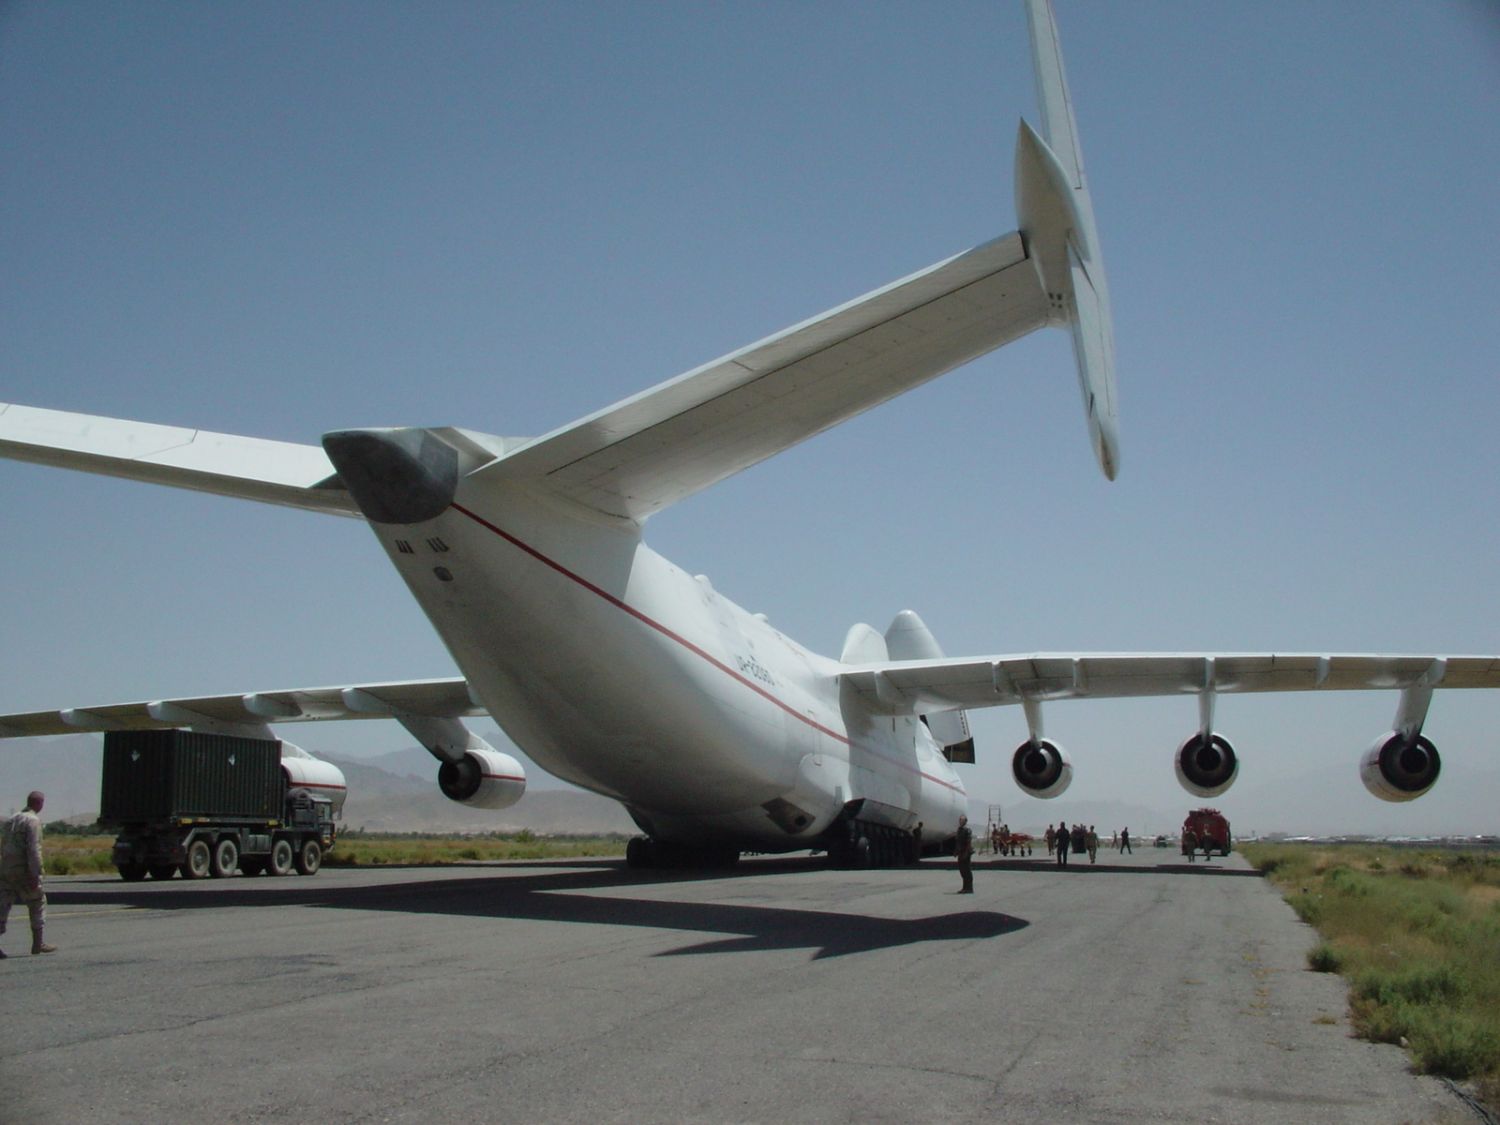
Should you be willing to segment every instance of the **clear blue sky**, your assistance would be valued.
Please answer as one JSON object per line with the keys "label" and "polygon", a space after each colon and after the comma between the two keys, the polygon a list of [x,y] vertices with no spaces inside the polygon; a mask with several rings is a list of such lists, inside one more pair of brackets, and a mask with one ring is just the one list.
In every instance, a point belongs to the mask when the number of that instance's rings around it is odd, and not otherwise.
{"label": "clear blue sky", "polygon": [[[268,4],[8,2],[0,11],[0,400],[305,442],[349,425],[451,424],[516,436],[543,432],[1015,226],[1010,165],[1018,116],[1037,116],[1020,3]],[[1058,18],[1115,301],[1123,444],[1121,479],[1105,483],[1090,457],[1066,336],[1048,331],[973,364],[659,515],[647,529],[651,545],[817,650],[836,655],[848,626],[918,609],[950,653],[1165,649],[1489,653],[1500,650],[1499,456],[1500,6],[1486,2],[1139,3],[1060,3]],[[5,542],[0,712],[182,695],[453,674],[454,667],[362,524],[8,462],[0,464]],[[1331,765],[1358,799],[1335,828],[1497,830],[1500,816],[1465,824],[1478,785],[1500,804],[1500,693],[1440,693],[1426,727],[1446,756],[1440,788],[1415,806],[1389,809],[1358,791],[1353,760],[1395,714],[1395,694],[1221,698],[1218,723],[1242,750],[1241,822],[1275,817],[1267,787]],[[1169,756],[1197,722],[1194,700],[1052,705],[1046,728],[1074,753],[1074,797],[1184,808]],[[982,762],[967,773],[974,794],[1020,808],[1007,763],[1025,728],[1017,710],[975,715]],[[285,728],[313,752],[378,752],[410,743],[394,723]]]}

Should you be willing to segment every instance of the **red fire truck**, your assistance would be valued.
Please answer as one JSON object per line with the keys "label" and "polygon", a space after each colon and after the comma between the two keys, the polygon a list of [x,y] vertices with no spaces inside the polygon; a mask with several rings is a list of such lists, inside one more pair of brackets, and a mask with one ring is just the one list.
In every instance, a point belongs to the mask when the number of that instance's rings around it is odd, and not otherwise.
{"label": "red fire truck", "polygon": [[1225,857],[1231,852],[1231,837],[1229,823],[1219,810],[1210,807],[1190,811],[1184,821],[1181,837],[1181,852],[1192,861],[1199,850],[1207,857],[1217,852]]}

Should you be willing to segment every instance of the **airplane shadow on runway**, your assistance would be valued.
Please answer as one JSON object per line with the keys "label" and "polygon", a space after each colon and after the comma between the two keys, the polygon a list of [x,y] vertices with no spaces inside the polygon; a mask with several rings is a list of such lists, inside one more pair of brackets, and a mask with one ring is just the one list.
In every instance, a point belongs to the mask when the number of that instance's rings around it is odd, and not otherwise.
{"label": "airplane shadow on runway", "polygon": [[703,901],[684,902],[606,894],[569,893],[598,890],[617,892],[641,885],[694,880],[705,877],[673,872],[665,878],[626,873],[619,864],[593,871],[565,870],[511,877],[449,878],[354,887],[333,885],[330,881],[237,878],[217,884],[105,884],[47,888],[49,900],[59,906],[124,906],[160,910],[295,906],[627,926],[713,935],[700,942],[664,951],[657,956],[810,948],[815,960],[927,942],[994,938],[1026,928],[1028,921],[995,911],[975,910],[904,919],[881,918],[861,914]]}
{"label": "airplane shadow on runway", "polygon": [[997,860],[980,860],[975,863],[976,876],[981,872],[1054,872],[1064,870],[1071,874],[1081,872],[1093,875],[1137,875],[1170,873],[1174,874],[1183,873],[1208,876],[1262,878],[1261,872],[1255,869],[1230,868],[1217,865],[1212,861],[1140,864],[1114,862],[1095,864],[1071,862],[1063,868],[1054,859],[1028,858],[1017,859],[1008,857]]}

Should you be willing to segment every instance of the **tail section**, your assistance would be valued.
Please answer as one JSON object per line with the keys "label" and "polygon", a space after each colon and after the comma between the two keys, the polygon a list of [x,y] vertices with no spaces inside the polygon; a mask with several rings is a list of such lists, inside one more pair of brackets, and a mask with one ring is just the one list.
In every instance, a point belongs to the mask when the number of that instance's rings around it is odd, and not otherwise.
{"label": "tail section", "polygon": [[1048,295],[1053,323],[1071,327],[1080,386],[1095,455],[1106,478],[1115,479],[1119,463],[1113,336],[1109,298],[1092,205],[1086,182],[1076,125],[1064,70],[1051,0],[1026,0],[1039,102],[1045,138],[1023,121],[1017,143],[1015,177],[1016,205],[1021,231]]}

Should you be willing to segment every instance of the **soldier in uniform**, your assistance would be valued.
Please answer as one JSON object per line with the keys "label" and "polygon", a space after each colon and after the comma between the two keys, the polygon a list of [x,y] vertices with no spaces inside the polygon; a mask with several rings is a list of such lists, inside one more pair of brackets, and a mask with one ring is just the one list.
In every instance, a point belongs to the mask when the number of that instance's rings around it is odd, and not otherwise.
{"label": "soldier in uniform", "polygon": [[967,816],[961,815],[955,839],[955,853],[962,884],[959,894],[973,894],[972,871],[973,839],[972,831],[968,826]]}
{"label": "soldier in uniform", "polygon": [[[28,795],[25,809],[3,824],[3,838],[0,842],[0,934],[4,934],[11,907],[18,901],[27,904],[33,938],[31,953],[35,955],[56,952],[56,947],[45,943],[44,936],[46,898],[41,886],[42,866],[41,846],[42,826],[39,815],[44,803],[44,794],[34,791]],[[0,950],[0,958],[7,956]]]}

